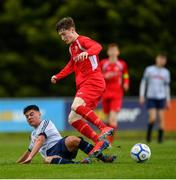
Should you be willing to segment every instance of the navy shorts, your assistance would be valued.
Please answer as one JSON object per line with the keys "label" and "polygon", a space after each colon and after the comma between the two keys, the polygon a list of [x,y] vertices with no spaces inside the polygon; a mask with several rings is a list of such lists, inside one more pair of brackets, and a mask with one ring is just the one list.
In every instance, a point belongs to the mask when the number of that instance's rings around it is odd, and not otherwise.
{"label": "navy shorts", "polygon": [[70,152],[67,148],[65,144],[65,141],[66,137],[65,137],[61,139],[54,145],[54,146],[47,150],[46,154],[48,155],[46,156],[52,156],[56,155],[61,156],[61,157],[66,159],[70,159],[70,160],[75,158],[77,154],[78,151]]}
{"label": "navy shorts", "polygon": [[165,109],[166,105],[166,99],[158,99],[160,100],[156,99],[147,99],[147,109],[155,108],[156,109]]}

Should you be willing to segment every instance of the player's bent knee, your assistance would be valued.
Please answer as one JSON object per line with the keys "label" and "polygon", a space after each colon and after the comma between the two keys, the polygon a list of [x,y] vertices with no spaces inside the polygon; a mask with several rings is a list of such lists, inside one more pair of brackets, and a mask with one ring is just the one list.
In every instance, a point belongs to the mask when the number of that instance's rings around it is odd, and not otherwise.
{"label": "player's bent knee", "polygon": [[72,111],[76,112],[76,109],[81,105],[75,104],[71,106]]}
{"label": "player's bent knee", "polygon": [[70,125],[71,124],[76,121],[82,118],[81,116],[77,114],[73,111],[71,111],[68,117],[68,121]]}
{"label": "player's bent knee", "polygon": [[65,144],[67,148],[71,150],[71,151],[76,149],[80,143],[81,139],[79,137],[73,136],[68,136],[65,140]]}
{"label": "player's bent knee", "polygon": [[69,144],[78,143],[79,145],[80,139],[81,138],[74,136],[68,136],[66,139],[66,140]]}
{"label": "player's bent knee", "polygon": [[71,109],[74,111],[76,111],[77,108],[82,105],[85,106],[86,105],[85,101],[81,98],[80,97],[76,97],[74,100],[73,105],[72,103]]}
{"label": "player's bent knee", "polygon": [[73,103],[71,107],[72,111],[76,112],[77,108],[80,106],[86,106],[86,104],[84,103]]}

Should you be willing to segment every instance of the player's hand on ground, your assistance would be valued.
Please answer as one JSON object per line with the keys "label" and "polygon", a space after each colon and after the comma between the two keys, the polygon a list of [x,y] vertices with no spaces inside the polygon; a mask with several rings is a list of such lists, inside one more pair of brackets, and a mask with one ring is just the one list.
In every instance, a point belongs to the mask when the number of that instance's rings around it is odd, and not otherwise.
{"label": "player's hand on ground", "polygon": [[24,161],[19,164],[27,164],[31,163],[32,159],[33,158],[29,157]]}
{"label": "player's hand on ground", "polygon": [[75,60],[78,61],[82,61],[88,58],[88,53],[87,52],[83,52],[79,54]]}
{"label": "player's hand on ground", "polygon": [[57,79],[55,75],[51,77],[51,83],[55,84],[57,81]]}
{"label": "player's hand on ground", "polygon": [[139,103],[142,105],[145,103],[145,99],[142,95],[139,99]]}

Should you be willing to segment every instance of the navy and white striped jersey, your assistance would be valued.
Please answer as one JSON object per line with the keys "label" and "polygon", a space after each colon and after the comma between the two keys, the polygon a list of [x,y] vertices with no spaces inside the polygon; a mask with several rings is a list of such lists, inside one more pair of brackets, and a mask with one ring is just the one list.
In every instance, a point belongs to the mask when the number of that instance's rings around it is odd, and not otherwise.
{"label": "navy and white striped jersey", "polygon": [[42,120],[40,124],[37,128],[32,131],[31,135],[31,139],[30,144],[28,149],[31,151],[34,145],[35,141],[35,140],[39,135],[43,134],[46,138],[46,140],[43,145],[40,149],[39,151],[44,158],[46,155],[46,151],[52,147],[61,139],[62,139],[62,137],[55,126],[52,122],[53,121],[43,120]]}
{"label": "navy and white striped jersey", "polygon": [[142,80],[140,84],[140,96],[145,96],[145,92],[146,92],[146,96],[147,98],[158,99],[170,99],[170,89],[169,85],[170,81],[170,74],[169,70],[163,67],[157,67],[156,65],[152,65],[152,66],[147,67],[144,72],[144,74]]}

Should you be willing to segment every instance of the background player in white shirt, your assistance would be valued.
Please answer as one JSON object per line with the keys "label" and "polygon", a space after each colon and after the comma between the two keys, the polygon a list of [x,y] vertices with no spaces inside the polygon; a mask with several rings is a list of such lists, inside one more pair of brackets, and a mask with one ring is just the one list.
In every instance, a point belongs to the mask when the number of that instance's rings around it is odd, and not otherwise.
{"label": "background player in white shirt", "polygon": [[[140,104],[144,104],[145,100],[147,105],[149,116],[149,121],[146,140],[149,142],[151,141],[151,136],[153,127],[158,115],[159,123],[158,137],[158,141],[160,144],[163,140],[164,122],[164,112],[165,108],[170,108],[170,85],[169,87],[170,81],[170,74],[169,70],[164,67],[167,63],[167,59],[166,55],[162,54],[157,54],[155,62],[156,60],[155,65],[150,66],[145,69],[143,77],[140,84],[140,99],[139,97]],[[145,97],[145,93],[146,95],[146,100]]]}
{"label": "background player in white shirt", "polygon": [[[65,164],[76,163],[72,160],[76,157],[78,150],[79,149],[80,149],[84,152],[90,156],[94,156],[103,161],[104,162],[112,162],[114,161],[116,157],[114,156],[105,156],[102,154],[102,150],[104,150],[104,147],[95,147],[91,144],[87,142],[81,137],[72,136],[68,136],[63,138],[62,137],[52,122],[47,120],[41,120],[41,114],[38,106],[34,105],[30,105],[25,108],[24,108],[23,112],[30,126],[34,127],[34,129],[31,134],[31,138],[29,147],[27,151],[17,160],[17,163],[26,164],[26,163],[30,163],[34,157],[39,151],[40,153],[44,159],[45,163],[56,164]],[[83,162],[83,163],[90,162],[90,161],[87,157]]]}

